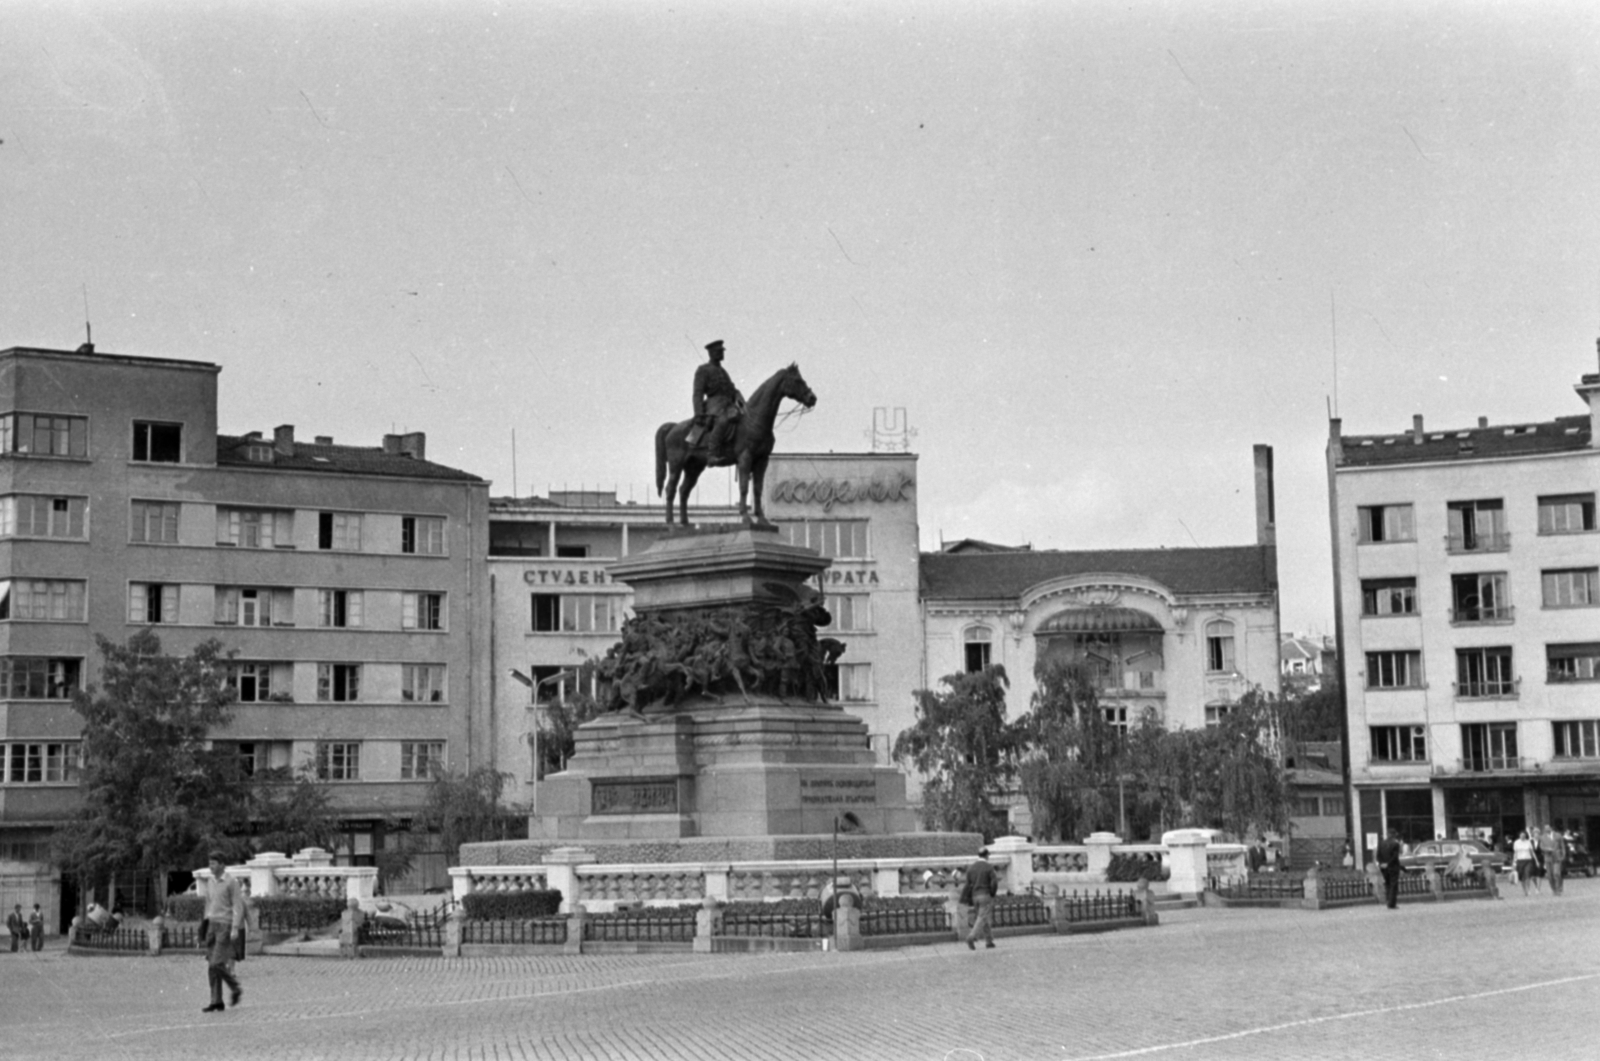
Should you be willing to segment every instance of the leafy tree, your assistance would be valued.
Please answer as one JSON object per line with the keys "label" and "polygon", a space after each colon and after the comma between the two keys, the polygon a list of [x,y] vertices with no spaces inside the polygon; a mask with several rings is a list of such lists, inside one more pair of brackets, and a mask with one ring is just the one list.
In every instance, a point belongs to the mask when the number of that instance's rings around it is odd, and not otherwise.
{"label": "leafy tree", "polygon": [[143,629],[121,645],[96,636],[103,659],[100,689],[79,691],[71,705],[83,718],[79,813],[53,840],[57,863],[87,882],[100,881],[118,871],[131,870],[150,874],[156,896],[164,896],[168,870],[203,863],[207,850],[244,818],[248,792],[225,755],[207,748],[210,732],[227,726],[232,695],[220,642],[209,640],[182,657],[164,654],[156,634]]}
{"label": "leafy tree", "polygon": [[330,849],[336,847],[340,835],[339,818],[331,808],[330,787],[317,781],[312,770],[304,767],[297,775],[286,768],[275,768],[257,776],[251,790],[250,815],[255,827],[251,845],[255,851],[274,851],[291,854],[307,847]]}
{"label": "leafy tree", "polygon": [[1009,683],[1002,666],[994,665],[975,673],[949,675],[941,679],[941,690],[916,691],[916,723],[896,736],[893,752],[895,759],[911,764],[926,779],[923,788],[923,821],[931,830],[980,832],[989,839],[996,830],[995,800],[1003,795],[1014,776],[1022,734],[1017,727],[1006,722],[1005,695]]}
{"label": "leafy tree", "polygon": [[1219,828],[1242,837],[1265,829],[1284,830],[1288,826],[1290,794],[1281,764],[1282,702],[1256,688],[1246,693],[1212,728],[1172,734],[1183,743],[1188,778],[1185,794],[1194,823]]}
{"label": "leafy tree", "polygon": [[426,805],[417,822],[426,829],[439,835],[441,847],[454,864],[462,844],[515,838],[526,833],[527,808],[501,806],[505,784],[512,777],[484,765],[462,776],[448,771],[437,771],[429,789]]}
{"label": "leafy tree", "polygon": [[1123,769],[1124,743],[1117,730],[1106,721],[1092,682],[1081,669],[1056,660],[1036,666],[1036,690],[1030,710],[1019,723],[1028,747],[1020,767],[1021,789],[1028,799],[1036,835],[1061,838],[1079,837],[1099,829],[1117,828],[1117,779]]}
{"label": "leafy tree", "polygon": [[[537,732],[538,756],[536,767],[536,779],[564,770],[567,762],[575,752],[575,732],[583,723],[600,716],[606,709],[603,703],[583,693],[561,700],[540,704]],[[579,685],[587,684],[580,679]]]}
{"label": "leafy tree", "polygon": [[1335,675],[1327,678],[1317,690],[1308,692],[1294,689],[1286,689],[1283,702],[1284,736],[1291,746],[1298,746],[1308,742],[1340,741],[1343,737],[1343,705],[1339,678]]}

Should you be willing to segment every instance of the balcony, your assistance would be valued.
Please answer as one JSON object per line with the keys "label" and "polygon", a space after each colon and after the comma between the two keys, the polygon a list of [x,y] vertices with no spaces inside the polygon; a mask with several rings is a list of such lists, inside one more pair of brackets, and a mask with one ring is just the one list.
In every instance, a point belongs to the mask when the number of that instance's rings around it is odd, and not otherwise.
{"label": "balcony", "polygon": [[1520,697],[1520,679],[1493,680],[1462,682],[1452,682],[1452,688],[1456,699],[1515,699]]}
{"label": "balcony", "polygon": [[1452,534],[1445,537],[1448,553],[1453,554],[1471,554],[1501,552],[1509,552],[1511,536],[1508,531],[1491,531],[1460,535]]}
{"label": "balcony", "polygon": [[1453,625],[1490,625],[1511,623],[1513,619],[1514,607],[1508,604],[1483,606],[1475,605],[1456,606],[1450,610],[1450,620]]}
{"label": "balcony", "polygon": [[1437,777],[1524,774],[1539,772],[1541,767],[1537,760],[1531,757],[1484,755],[1440,761],[1433,764],[1432,774]]}

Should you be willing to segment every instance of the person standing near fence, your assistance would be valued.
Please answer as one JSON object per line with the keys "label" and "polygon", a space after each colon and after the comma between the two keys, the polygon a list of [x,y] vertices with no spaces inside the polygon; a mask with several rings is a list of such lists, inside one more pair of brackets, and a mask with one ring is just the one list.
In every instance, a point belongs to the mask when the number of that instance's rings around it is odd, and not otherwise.
{"label": "person standing near fence", "polygon": [[11,942],[11,953],[17,953],[22,945],[27,941],[28,935],[27,927],[20,904],[16,904],[13,911],[7,916],[7,927]]}
{"label": "person standing near fence", "polygon": [[994,898],[998,891],[998,874],[992,865],[987,862],[988,849],[980,850],[978,858],[966,869],[964,891],[970,891],[970,902],[975,911],[973,923],[965,940],[969,949],[976,949],[975,942],[980,937],[984,939],[986,948],[995,948],[992,931],[992,915]]}
{"label": "person standing near fence", "polygon": [[225,860],[222,853],[214,851],[209,855],[210,880],[202,882],[205,899],[205,927],[208,933],[207,948],[210,1003],[201,1011],[206,1013],[223,1011],[222,988],[225,982],[230,989],[230,1004],[237,1007],[242,997],[242,988],[233,971],[235,941],[243,936],[246,915],[241,883],[225,875]]}
{"label": "person standing near fence", "polygon": [[1379,843],[1376,853],[1376,858],[1383,877],[1386,906],[1390,909],[1397,909],[1401,868],[1402,846],[1397,829],[1390,828],[1386,839]]}

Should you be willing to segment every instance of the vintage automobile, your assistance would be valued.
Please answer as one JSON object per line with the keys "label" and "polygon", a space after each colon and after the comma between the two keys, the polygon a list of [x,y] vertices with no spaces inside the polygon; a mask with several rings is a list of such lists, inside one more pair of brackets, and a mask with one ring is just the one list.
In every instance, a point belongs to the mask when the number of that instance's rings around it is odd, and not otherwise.
{"label": "vintage automobile", "polygon": [[1421,872],[1428,866],[1437,865],[1446,870],[1459,859],[1464,848],[1475,867],[1489,866],[1493,872],[1501,872],[1506,868],[1508,857],[1481,841],[1472,839],[1452,840],[1446,839],[1422,842],[1413,846],[1408,854],[1401,857],[1401,864],[1403,872]]}

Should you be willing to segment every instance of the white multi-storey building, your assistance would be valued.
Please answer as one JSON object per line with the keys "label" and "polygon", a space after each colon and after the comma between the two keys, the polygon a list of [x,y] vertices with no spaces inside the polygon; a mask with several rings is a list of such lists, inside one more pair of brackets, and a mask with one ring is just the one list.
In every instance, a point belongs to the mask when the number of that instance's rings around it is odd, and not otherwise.
{"label": "white multi-storey building", "polygon": [[1527,826],[1551,822],[1600,840],[1600,538],[1596,535],[1595,491],[1600,479],[1600,375],[1585,375],[1576,389],[1590,411],[1542,422],[1429,431],[1417,415],[1409,432],[1345,437],[1339,420],[1331,420],[1328,465],[1340,651],[1343,669],[1355,832],[1369,858],[1377,837],[1393,826],[1409,841],[1467,834],[1503,839]]}

